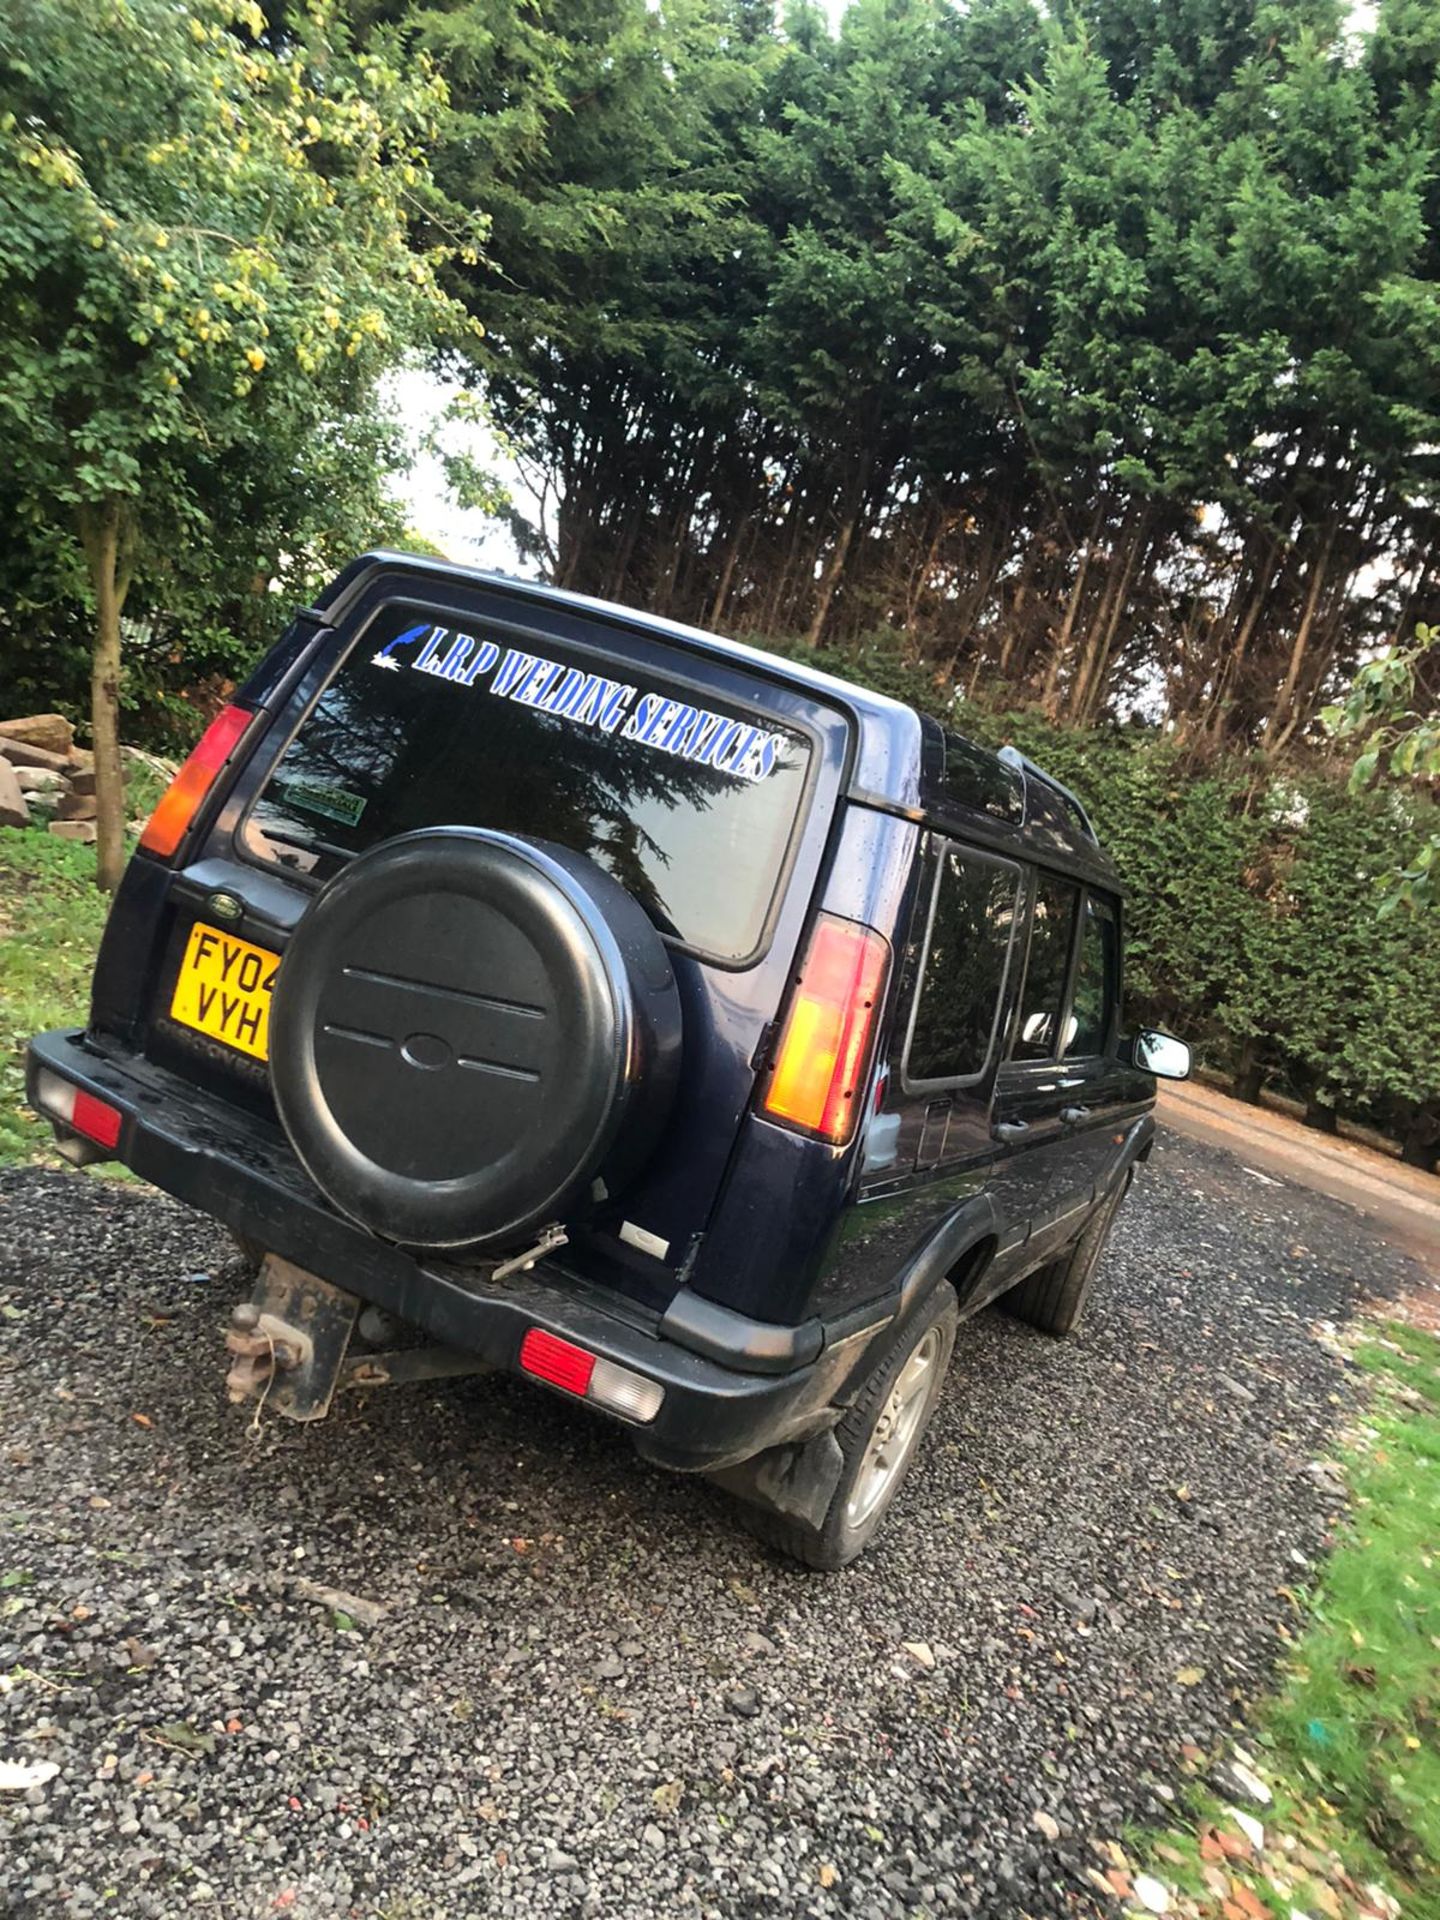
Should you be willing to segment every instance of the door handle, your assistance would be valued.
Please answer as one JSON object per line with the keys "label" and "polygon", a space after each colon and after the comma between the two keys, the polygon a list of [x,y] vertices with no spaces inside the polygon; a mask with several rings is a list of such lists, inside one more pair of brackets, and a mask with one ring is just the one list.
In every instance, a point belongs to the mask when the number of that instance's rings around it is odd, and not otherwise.
{"label": "door handle", "polygon": [[1029,1130],[1029,1123],[1023,1120],[997,1122],[992,1129],[993,1138],[1003,1141],[1012,1141],[1022,1138]]}
{"label": "door handle", "polygon": [[1066,1124],[1075,1124],[1089,1117],[1091,1111],[1088,1107],[1082,1105],[1078,1106],[1069,1106],[1062,1109],[1059,1116],[1060,1120]]}

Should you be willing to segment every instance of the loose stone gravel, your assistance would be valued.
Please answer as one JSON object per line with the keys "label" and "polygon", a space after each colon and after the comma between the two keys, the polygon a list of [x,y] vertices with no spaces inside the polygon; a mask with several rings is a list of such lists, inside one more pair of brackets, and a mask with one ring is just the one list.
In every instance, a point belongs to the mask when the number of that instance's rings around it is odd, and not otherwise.
{"label": "loose stone gravel", "polygon": [[[0,1911],[8,1916],[353,1915],[389,1920],[580,1916],[1074,1915],[1096,1913],[1090,1841],[1166,1811],[1184,1744],[1215,1746],[1273,1674],[1292,1587],[1322,1548],[1338,1496],[1322,1464],[1352,1389],[1324,1327],[1417,1276],[1348,1209],[1291,1187],[1259,1183],[1217,1150],[1165,1138],[1121,1214],[1090,1320],[1076,1339],[1057,1343],[992,1311],[965,1326],[927,1450],[875,1549],[840,1577],[802,1574],[748,1542],[719,1492],[639,1464],[620,1432],[543,1392],[493,1378],[346,1398],[325,1424],[300,1428],[229,1407],[222,1392],[221,1327],[244,1281],[216,1227],[148,1191],[37,1169],[0,1175],[0,1759],[59,1764],[48,1784],[0,1797]],[[363,1627],[317,1587],[375,1603]]]}

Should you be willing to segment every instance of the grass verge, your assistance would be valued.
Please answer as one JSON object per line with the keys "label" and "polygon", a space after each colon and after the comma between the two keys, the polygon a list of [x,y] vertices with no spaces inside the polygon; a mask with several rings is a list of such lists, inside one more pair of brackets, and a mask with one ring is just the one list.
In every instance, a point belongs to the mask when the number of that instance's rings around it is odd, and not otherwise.
{"label": "grass verge", "polygon": [[0,1163],[48,1157],[51,1129],[23,1107],[25,1045],[32,1033],[47,1027],[83,1023],[88,1005],[90,975],[109,903],[94,884],[95,849],[39,832],[5,827],[0,830]]}
{"label": "grass verge", "polygon": [[[1283,1690],[1260,1714],[1241,1759],[1273,1797],[1268,1805],[1198,1789],[1189,1799],[1193,1819],[1137,1841],[1112,1886],[1132,1912],[1138,1895],[1163,1882],[1170,1913],[1208,1920],[1440,1920],[1440,1339],[1393,1320],[1355,1334],[1352,1349],[1372,1388],[1367,1413],[1351,1434],[1340,1458],[1350,1498],[1349,1514],[1307,1600],[1308,1623],[1292,1644]],[[1137,1854],[1149,1870],[1145,1889],[1132,1865]]]}

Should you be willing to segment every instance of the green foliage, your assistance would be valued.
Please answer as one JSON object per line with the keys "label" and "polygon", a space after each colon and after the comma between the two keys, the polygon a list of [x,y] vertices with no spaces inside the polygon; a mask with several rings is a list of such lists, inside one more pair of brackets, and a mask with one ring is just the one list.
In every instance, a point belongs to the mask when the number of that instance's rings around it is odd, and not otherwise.
{"label": "green foliage", "polygon": [[93,886],[93,853],[81,846],[43,833],[0,828],[0,1162],[27,1158],[43,1150],[51,1137],[49,1127],[21,1109],[24,1083],[23,1050],[34,1032],[86,1020],[90,976],[105,917],[105,903]]}
{"label": "green foliage", "polygon": [[560,0],[540,15],[499,0],[367,0],[367,32],[397,27],[436,59],[452,91],[435,172],[454,205],[491,208],[498,273],[479,263],[453,280],[486,331],[475,366],[546,508],[527,540],[560,582],[717,627],[850,643],[882,626],[900,633],[915,667],[967,686],[1003,679],[1009,699],[1085,724],[1141,706],[1206,752],[1238,742],[1278,757],[1361,660],[1412,616],[1440,609],[1434,446],[1440,441],[1440,37],[1420,0],[1382,0],[1368,35],[1335,0],[965,0],[856,0],[834,21],[803,0],[776,14],[747,0],[688,0],[675,8]]}
{"label": "green foliage", "polygon": [[[1383,773],[1398,781],[1440,790],[1440,630],[1420,624],[1411,648],[1391,647],[1360,669],[1342,702],[1325,710],[1321,717],[1334,738],[1358,742],[1361,748],[1351,773],[1351,791],[1360,792]],[[1423,839],[1408,862],[1389,869],[1385,908],[1426,905],[1440,898],[1440,832]],[[1430,681],[1428,695],[1424,683],[1428,668]]]}
{"label": "green foliage", "polygon": [[219,678],[273,632],[276,610],[396,517],[384,490],[401,448],[377,400],[379,378],[411,348],[468,326],[436,276],[453,252],[476,253],[477,223],[460,221],[454,239],[412,246],[443,91],[423,62],[394,65],[373,48],[351,54],[329,0],[316,0],[279,51],[266,44],[264,14],[248,0],[96,0],[13,0],[0,19],[0,410],[7,455],[0,491],[7,532],[0,587],[8,627],[60,635],[60,668],[73,657],[74,609],[90,611],[94,633],[93,703],[102,869],[113,864],[119,779],[112,738],[125,640],[118,622],[133,586],[166,651]]}
{"label": "green foliage", "polygon": [[1345,1820],[1377,1842],[1392,1869],[1416,1886],[1405,1913],[1440,1915],[1440,1751],[1433,1736],[1440,1707],[1440,1585],[1434,1578],[1434,1556],[1440,1544],[1440,1341],[1398,1325],[1358,1347],[1358,1357],[1382,1389],[1373,1419],[1351,1447],[1347,1463],[1352,1502],[1352,1519],[1321,1578],[1314,1625],[1296,1651],[1289,1683],[1272,1723],[1292,1765],[1315,1770],[1326,1798],[1344,1808]]}
{"label": "green foliage", "polygon": [[[265,541],[321,532],[314,508],[299,528],[282,529],[272,517],[275,488],[296,508],[301,496],[281,470],[309,442],[308,483],[343,499],[360,484],[369,499],[385,429],[372,410],[374,381],[402,349],[458,319],[434,281],[440,254],[420,255],[407,244],[407,197],[419,184],[441,97],[434,81],[410,81],[370,53],[348,60],[331,41],[331,9],[317,6],[282,61],[258,43],[264,16],[245,0],[194,0],[184,13],[154,0],[15,0],[0,40],[0,284],[7,320],[0,334],[0,394],[19,520],[49,545],[56,574],[79,580],[72,510],[115,495],[137,503],[145,526],[225,544],[217,494],[225,486],[226,521],[257,509]],[[274,576],[283,558],[250,535],[252,564]]]}

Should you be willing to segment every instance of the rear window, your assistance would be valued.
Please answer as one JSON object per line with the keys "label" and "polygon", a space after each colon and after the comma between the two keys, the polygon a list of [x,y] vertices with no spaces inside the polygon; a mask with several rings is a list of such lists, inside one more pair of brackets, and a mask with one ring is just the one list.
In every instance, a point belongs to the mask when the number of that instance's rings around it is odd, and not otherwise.
{"label": "rear window", "polygon": [[482,826],[558,843],[593,858],[641,903],[662,932],[709,957],[736,964],[758,950],[800,811],[811,756],[808,740],[762,712],[711,698],[643,669],[545,639],[521,644],[501,629],[439,625],[419,608],[391,607],[383,611],[355,644],[277,764],[251,813],[245,837],[249,851],[324,881],[357,853],[395,835],[432,825]]}

